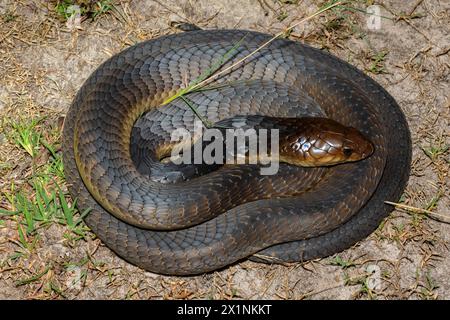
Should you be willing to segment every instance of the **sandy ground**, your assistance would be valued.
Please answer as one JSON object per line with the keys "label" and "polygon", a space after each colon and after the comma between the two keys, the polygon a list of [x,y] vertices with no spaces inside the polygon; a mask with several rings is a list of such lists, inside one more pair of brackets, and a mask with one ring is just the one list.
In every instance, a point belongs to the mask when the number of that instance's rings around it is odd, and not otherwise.
{"label": "sandy ground", "polygon": [[[371,30],[366,23],[368,16],[358,11],[331,11],[296,28],[290,37],[331,52],[364,70],[386,88],[399,103],[409,122],[414,146],[411,177],[403,198],[403,204],[432,211],[435,217],[398,209],[369,237],[348,250],[331,257],[302,264],[282,265],[266,265],[245,261],[220,271],[195,277],[170,277],[144,272],[116,256],[89,232],[84,239],[78,240],[68,237],[67,226],[54,223],[40,228],[26,239],[31,244],[23,255],[15,255],[21,248],[16,216],[0,216],[0,298],[7,299],[112,299],[194,298],[355,299],[421,299],[450,298],[450,253],[447,246],[450,240],[450,225],[434,219],[450,219],[449,180],[449,136],[450,0],[385,1],[355,1],[351,6],[364,9],[370,4],[378,4],[383,16],[380,28]],[[52,3],[37,0],[19,1],[0,0],[0,110],[2,121],[0,132],[0,209],[12,209],[7,195],[25,186],[35,164],[9,137],[8,120],[23,115],[30,117],[46,116],[46,125],[57,128],[73,97],[84,81],[98,65],[112,55],[137,42],[178,31],[169,26],[171,21],[189,21],[205,29],[228,28],[242,28],[274,34],[314,12],[323,1],[235,1],[227,0],[113,1],[114,9],[82,22],[79,28],[72,29],[57,14]]]}

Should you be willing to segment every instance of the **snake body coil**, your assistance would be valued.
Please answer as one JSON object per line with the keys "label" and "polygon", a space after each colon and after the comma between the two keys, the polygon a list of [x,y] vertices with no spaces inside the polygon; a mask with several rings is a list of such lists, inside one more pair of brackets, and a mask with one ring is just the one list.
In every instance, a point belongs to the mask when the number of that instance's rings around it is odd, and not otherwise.
{"label": "snake body coil", "polygon": [[[411,156],[410,135],[405,118],[396,102],[380,85],[347,63],[311,47],[288,40],[276,40],[240,66],[219,79],[216,83],[230,83],[213,90],[198,92],[189,95],[201,114],[213,123],[237,115],[262,115],[276,117],[292,117],[315,116],[326,117],[356,128],[369,138],[376,148],[367,160],[324,168],[304,168],[281,164],[276,176],[261,176],[258,168],[252,165],[228,166],[181,183],[165,184],[153,181],[139,170],[132,159],[133,149],[129,139],[137,132],[143,141],[149,136],[159,136],[159,140],[170,140],[170,131],[180,127],[192,130],[195,116],[184,102],[176,100],[168,105],[161,106],[162,102],[207,69],[248,33],[240,30],[218,30],[214,31],[197,31],[162,37],[135,45],[114,56],[104,63],[92,74],[79,91],[66,117],[63,135],[64,162],[69,189],[81,209],[92,209],[84,220],[104,243],[123,258],[147,270],[164,274],[194,274],[215,270],[247,257],[261,261],[301,261],[328,255],[344,249],[370,234],[392,209],[384,201],[397,201],[408,180]],[[271,37],[265,34],[250,32],[229,64],[242,58]]]}

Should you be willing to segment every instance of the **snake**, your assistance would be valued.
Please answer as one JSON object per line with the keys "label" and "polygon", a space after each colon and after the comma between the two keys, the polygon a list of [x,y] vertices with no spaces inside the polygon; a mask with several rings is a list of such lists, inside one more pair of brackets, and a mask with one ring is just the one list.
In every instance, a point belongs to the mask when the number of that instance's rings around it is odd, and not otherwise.
{"label": "snake", "polygon": [[[405,116],[393,97],[373,79],[355,67],[331,54],[297,41],[279,37],[260,49],[273,36],[248,30],[195,30],[162,36],[133,45],[108,59],[93,72],[78,91],[65,117],[62,139],[63,162],[69,192],[81,212],[87,211],[84,221],[102,242],[123,259],[147,271],[168,275],[195,275],[222,269],[246,259],[266,263],[295,263],[328,256],[347,249],[373,232],[394,208],[384,201],[398,202],[408,182],[411,159],[411,137]],[[275,175],[261,175],[261,164],[194,165],[195,170],[188,172],[189,165],[182,165],[180,169],[161,161],[171,147],[171,133],[180,127],[192,133],[199,116],[213,123],[255,125],[279,123],[290,151],[300,151],[305,163],[326,158],[331,165],[312,164],[303,166],[281,161]],[[234,48],[235,52],[221,67],[227,69],[208,88],[187,94],[190,104],[182,99],[164,102],[202,75]],[[339,154],[338,160],[329,156]],[[290,122],[296,129],[288,129]],[[243,59],[244,63],[233,65]]]}

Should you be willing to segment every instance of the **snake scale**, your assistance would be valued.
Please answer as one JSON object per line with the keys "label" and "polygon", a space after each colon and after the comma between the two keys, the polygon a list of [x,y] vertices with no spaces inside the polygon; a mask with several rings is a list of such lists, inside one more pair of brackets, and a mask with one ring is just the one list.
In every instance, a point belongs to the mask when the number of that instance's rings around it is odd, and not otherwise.
{"label": "snake scale", "polygon": [[162,102],[200,75],[245,36],[237,52],[225,66],[241,59],[269,39],[270,35],[239,30],[201,30],[160,37],[137,44],[108,59],[86,81],[77,94],[66,116],[63,132],[63,159],[70,192],[80,209],[91,209],[84,221],[100,239],[117,254],[133,264],[152,272],[175,275],[192,275],[219,269],[246,258],[263,262],[295,262],[326,256],[347,248],[371,233],[393,208],[383,201],[398,201],[409,178],[411,155],[410,133],[403,113],[392,97],[376,82],[349,64],[329,54],[301,43],[285,39],[277,39],[246,61],[215,81],[217,88],[189,94],[189,99],[196,104],[199,113],[214,123],[236,115],[260,115],[278,117],[326,117],[357,129],[370,139],[375,147],[374,153],[366,160],[327,167],[306,168],[282,164],[275,176],[261,176],[256,165],[229,165],[184,182],[164,184],[153,181],[140,171],[131,156],[131,140],[144,139],[150,134],[167,140],[172,129],[182,127],[192,130],[195,114],[180,98],[163,107]]}

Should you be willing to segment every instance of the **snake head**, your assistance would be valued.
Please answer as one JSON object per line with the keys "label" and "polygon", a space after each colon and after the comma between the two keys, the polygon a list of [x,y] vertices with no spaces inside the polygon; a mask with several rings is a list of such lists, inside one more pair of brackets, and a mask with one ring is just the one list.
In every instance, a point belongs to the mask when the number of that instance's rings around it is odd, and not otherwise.
{"label": "snake head", "polygon": [[292,131],[285,135],[280,137],[280,160],[291,164],[308,167],[317,166],[328,166],[342,163],[358,161],[368,157],[374,152],[374,146],[361,132],[354,128],[345,126],[333,120],[325,118],[300,118],[298,123]]}

